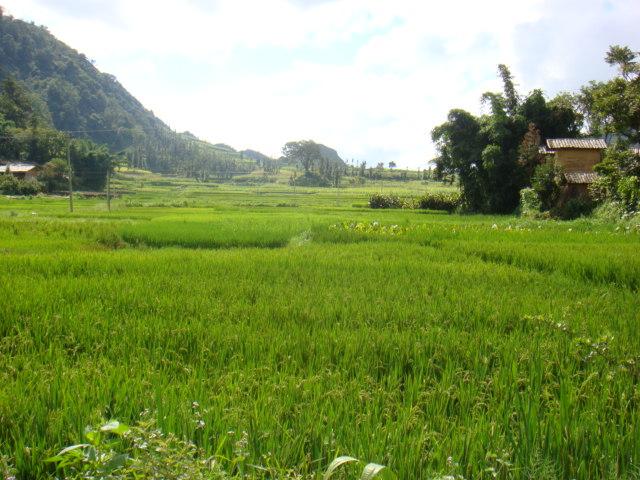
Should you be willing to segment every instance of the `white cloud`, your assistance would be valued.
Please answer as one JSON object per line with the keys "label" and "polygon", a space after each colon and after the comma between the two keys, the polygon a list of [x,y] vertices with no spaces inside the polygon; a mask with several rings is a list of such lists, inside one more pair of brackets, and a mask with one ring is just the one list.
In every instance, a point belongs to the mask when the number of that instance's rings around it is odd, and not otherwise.
{"label": "white cloud", "polygon": [[[429,130],[443,121],[449,108],[458,107],[478,111],[480,93],[501,88],[496,73],[497,63],[509,64],[525,92],[537,86],[552,92],[565,88],[576,88],[591,78],[607,76],[608,69],[601,60],[609,43],[632,43],[640,13],[632,0],[601,1],[553,0],[511,1],[507,0],[430,2],[415,0],[354,0],[309,2],[280,0],[161,0],[116,0],[106,3],[96,0],[78,10],[72,0],[4,0],[11,14],[48,25],[53,34],[95,60],[100,68],[116,75],[145,105],[178,130],[187,129],[207,139],[260,150],[275,156],[287,140],[310,137],[336,148],[345,157],[377,162],[394,160],[402,166],[422,166],[435,154],[429,140]],[[238,54],[259,50],[269,64],[270,52],[291,56],[292,61],[266,71],[236,70]],[[352,62],[316,60],[315,49],[358,48]],[[165,74],[167,68],[184,69],[179,77]],[[190,68],[199,64],[208,74]]]}

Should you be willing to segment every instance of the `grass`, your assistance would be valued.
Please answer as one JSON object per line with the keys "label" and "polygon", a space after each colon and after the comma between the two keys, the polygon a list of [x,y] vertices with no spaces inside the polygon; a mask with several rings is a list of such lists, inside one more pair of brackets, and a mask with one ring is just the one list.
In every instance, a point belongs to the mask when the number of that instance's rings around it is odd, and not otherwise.
{"label": "grass", "polygon": [[[110,214],[100,200],[78,200],[75,214],[65,213],[64,199],[0,199],[0,386],[0,450],[18,470],[18,478],[43,478],[55,471],[42,460],[82,438],[85,426],[113,418],[133,424],[141,412],[151,409],[161,430],[192,440],[205,452],[232,459],[241,443],[247,464],[320,478],[334,457],[346,454],[387,466],[401,478],[435,478],[446,474],[470,478],[637,478],[640,471],[640,368],[638,232],[582,220],[573,222],[527,221],[514,217],[461,216],[410,211],[373,211],[352,205],[366,204],[366,192],[344,189],[339,200],[332,191],[295,191],[281,184],[257,194],[255,188],[223,185],[213,188],[177,181],[116,200]],[[248,469],[249,476],[269,476],[257,467]],[[173,190],[186,184],[183,197],[174,198]],[[200,405],[198,423],[193,419],[193,401]],[[136,187],[123,177],[123,186]]]}

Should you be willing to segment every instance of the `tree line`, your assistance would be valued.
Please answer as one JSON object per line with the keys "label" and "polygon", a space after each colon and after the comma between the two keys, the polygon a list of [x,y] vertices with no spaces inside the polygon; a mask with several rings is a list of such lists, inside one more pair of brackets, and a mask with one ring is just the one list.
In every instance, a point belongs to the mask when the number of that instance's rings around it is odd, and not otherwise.
{"label": "tree line", "polygon": [[[549,181],[559,183],[559,174],[538,150],[547,138],[576,138],[584,136],[605,136],[615,144],[605,156],[605,161],[596,168],[607,178],[608,185],[601,185],[601,196],[610,195],[617,188],[610,185],[615,180],[609,171],[615,171],[617,176],[636,178],[622,182],[628,186],[637,184],[637,157],[628,146],[640,140],[640,70],[637,59],[639,54],[627,47],[611,46],[605,58],[607,63],[618,68],[618,76],[607,82],[589,82],[576,94],[562,93],[548,100],[541,90],[537,89],[524,96],[517,92],[513,77],[507,66],[499,65],[498,71],[503,83],[503,91],[483,93],[482,102],[488,106],[490,113],[478,116],[460,109],[450,110],[446,121],[432,130],[431,137],[437,147],[436,171],[439,176],[453,174],[459,179],[464,207],[471,211],[493,213],[511,213],[519,206],[521,189],[534,186],[543,201],[549,201]],[[613,148],[624,152],[624,161],[614,160]],[[626,192],[626,197],[637,195]]]}
{"label": "tree line", "polygon": [[69,135],[54,128],[47,113],[36,96],[32,94],[19,82],[11,78],[5,78],[0,85],[0,158],[32,163],[43,167],[40,172],[40,183],[25,184],[9,178],[3,179],[2,188],[5,193],[36,193],[41,189],[48,191],[57,191],[66,189],[68,184],[68,164],[70,160],[73,171],[73,180],[76,187],[91,190],[99,190],[104,187],[107,171],[112,168],[113,156],[105,146],[98,145],[88,139],[73,139]]}

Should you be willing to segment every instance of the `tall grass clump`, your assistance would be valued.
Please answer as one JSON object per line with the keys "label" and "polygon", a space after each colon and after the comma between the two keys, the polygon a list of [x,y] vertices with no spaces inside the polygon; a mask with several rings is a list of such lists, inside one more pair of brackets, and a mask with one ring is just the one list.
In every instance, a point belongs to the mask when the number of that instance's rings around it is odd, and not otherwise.
{"label": "tall grass clump", "polygon": [[407,205],[407,201],[395,195],[372,194],[369,199],[369,207],[373,209],[386,209],[403,208]]}
{"label": "tall grass clump", "polygon": [[417,208],[428,210],[441,210],[449,212],[452,212],[459,208],[461,204],[461,196],[459,192],[428,192],[419,198],[417,202]]}

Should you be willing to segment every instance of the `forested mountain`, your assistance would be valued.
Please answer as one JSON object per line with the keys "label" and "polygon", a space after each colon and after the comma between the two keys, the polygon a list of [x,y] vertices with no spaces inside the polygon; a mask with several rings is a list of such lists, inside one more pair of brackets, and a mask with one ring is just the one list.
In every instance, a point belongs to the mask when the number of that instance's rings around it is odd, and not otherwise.
{"label": "forested mountain", "polygon": [[0,79],[13,78],[23,83],[32,94],[41,124],[58,130],[73,131],[73,136],[90,139],[97,143],[107,145],[111,152],[124,152],[132,165],[162,172],[180,173],[200,178],[212,176],[224,177],[253,169],[256,164],[229,148],[220,148],[201,141],[191,134],[175,132],[148,110],[121,85],[114,76],[99,71],[86,56],[72,49],[51,35],[46,28],[0,14]]}

